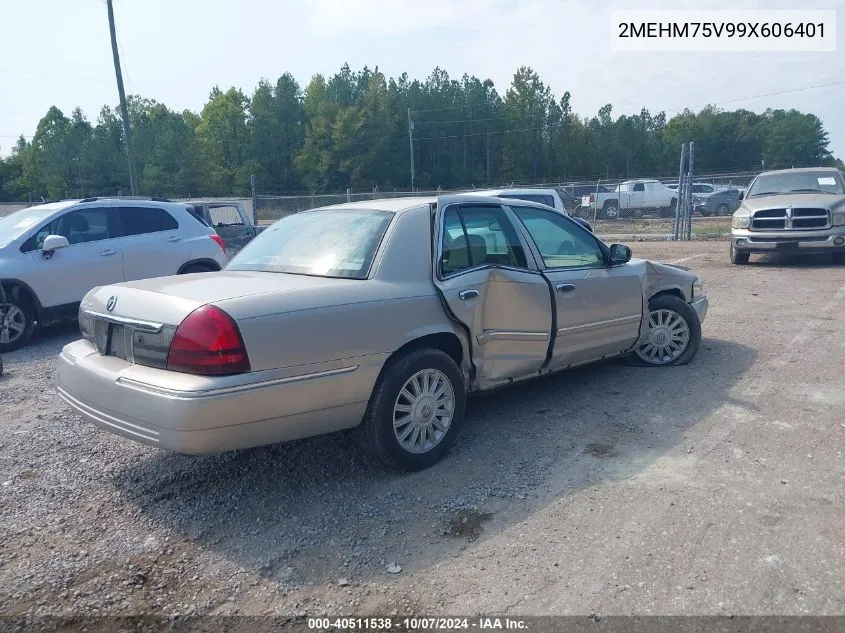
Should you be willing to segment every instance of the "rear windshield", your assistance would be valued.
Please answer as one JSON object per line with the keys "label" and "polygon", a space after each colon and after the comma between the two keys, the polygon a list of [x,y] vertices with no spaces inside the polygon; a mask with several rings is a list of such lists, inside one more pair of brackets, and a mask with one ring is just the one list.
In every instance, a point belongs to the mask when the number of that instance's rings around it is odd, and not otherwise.
{"label": "rear windshield", "polygon": [[358,279],[366,278],[386,230],[393,216],[390,212],[351,209],[305,211],[285,217],[266,229],[234,257],[227,266],[226,270],[248,270]]}
{"label": "rear windshield", "polygon": [[202,211],[196,207],[192,205],[186,205],[186,209],[190,215],[204,226],[209,227],[209,225],[206,221],[202,216]]}

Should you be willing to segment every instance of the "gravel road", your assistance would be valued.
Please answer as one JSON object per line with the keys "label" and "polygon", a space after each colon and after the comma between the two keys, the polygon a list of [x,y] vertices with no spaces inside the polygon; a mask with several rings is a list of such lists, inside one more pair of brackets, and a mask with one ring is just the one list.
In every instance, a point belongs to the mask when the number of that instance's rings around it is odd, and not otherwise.
{"label": "gravel road", "polygon": [[725,242],[637,243],[634,255],[688,265],[701,273],[712,304],[700,353],[690,366],[666,369],[632,368],[613,361],[470,400],[466,426],[449,458],[424,473],[388,474],[361,452],[355,432],[209,457],[190,457],[164,453],[94,429],[59,401],[53,386],[55,356],[76,335],[72,327],[44,332],[31,347],[4,356],[6,371],[0,382],[0,613],[13,615],[178,613],[183,614],[535,614],[845,614],[844,418],[841,367],[845,342],[845,269],[823,262],[772,262],[731,268]]}

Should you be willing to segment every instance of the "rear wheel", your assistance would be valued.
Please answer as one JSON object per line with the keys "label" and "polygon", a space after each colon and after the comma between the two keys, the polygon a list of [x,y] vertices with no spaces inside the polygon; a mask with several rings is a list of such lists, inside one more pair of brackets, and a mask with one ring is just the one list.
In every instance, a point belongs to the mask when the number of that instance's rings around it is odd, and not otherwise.
{"label": "rear wheel", "polygon": [[207,265],[203,264],[194,264],[187,267],[183,270],[181,274],[203,273],[212,272],[216,272],[214,269]]}
{"label": "rear wheel", "polygon": [[738,251],[733,243],[731,243],[730,250],[730,259],[732,264],[741,265],[747,264],[750,258],[750,254],[746,252],[742,252]]}
{"label": "rear wheel", "polygon": [[635,350],[636,359],[642,364],[653,366],[683,365],[689,362],[697,352],[701,341],[701,328],[697,313],[686,301],[671,295],[661,295],[650,299],[649,304],[648,329],[645,340],[639,344]]}
{"label": "rear wheel", "polygon": [[726,203],[722,203],[717,206],[715,215],[723,216],[729,214],[729,208],[727,204]]}
{"label": "rear wheel", "polygon": [[0,305],[0,353],[13,351],[25,345],[31,337],[34,330],[34,310],[28,301],[20,295],[16,296],[7,290],[6,303]]}
{"label": "rear wheel", "polygon": [[607,219],[614,220],[618,218],[619,214],[619,209],[617,201],[609,201],[604,204],[602,208],[602,213],[603,217]]}
{"label": "rear wheel", "polygon": [[386,465],[400,470],[413,471],[425,469],[440,461],[453,441],[463,421],[466,398],[465,385],[458,366],[450,356],[438,349],[418,349],[393,361],[386,367],[375,388],[364,421],[364,436],[369,449]]}

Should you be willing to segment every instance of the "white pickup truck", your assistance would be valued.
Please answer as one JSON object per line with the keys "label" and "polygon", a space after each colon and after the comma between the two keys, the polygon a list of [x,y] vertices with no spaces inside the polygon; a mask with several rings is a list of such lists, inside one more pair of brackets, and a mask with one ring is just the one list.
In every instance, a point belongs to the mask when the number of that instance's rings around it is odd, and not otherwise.
{"label": "white pickup truck", "polygon": [[622,217],[640,217],[644,215],[656,215],[660,217],[669,217],[673,215],[677,204],[677,191],[671,189],[659,181],[655,180],[630,180],[622,183],[613,190],[607,193],[590,194],[584,197],[583,204],[596,211],[595,218],[616,219]]}

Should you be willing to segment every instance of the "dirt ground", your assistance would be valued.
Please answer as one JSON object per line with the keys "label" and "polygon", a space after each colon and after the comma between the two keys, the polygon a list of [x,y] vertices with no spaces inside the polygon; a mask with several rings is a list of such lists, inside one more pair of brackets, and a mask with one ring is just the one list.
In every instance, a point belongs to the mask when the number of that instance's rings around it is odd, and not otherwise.
{"label": "dirt ground", "polygon": [[702,347],[690,366],[663,369],[635,368],[611,361],[470,400],[467,423],[450,455],[439,465],[418,474],[387,473],[360,451],[355,432],[203,458],[172,455],[94,429],[61,403],[52,385],[56,353],[76,335],[72,328],[43,332],[33,346],[4,356],[7,374],[0,378],[0,613],[13,615],[178,613],[211,614],[564,614],[640,615],[845,614],[845,458],[845,393],[841,363],[845,355],[845,270],[824,259],[729,265],[726,242],[635,242],[634,255],[689,266],[700,274],[711,302]]}

